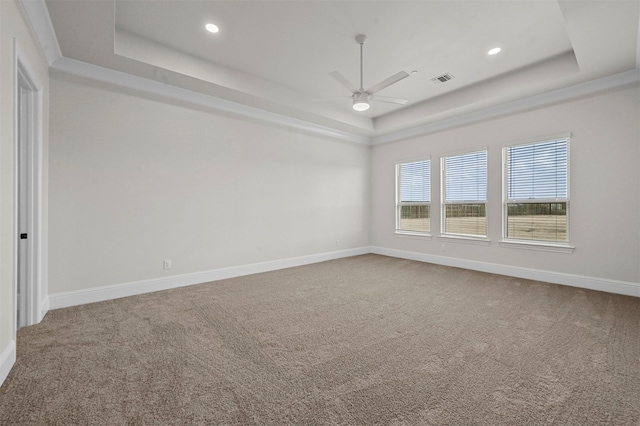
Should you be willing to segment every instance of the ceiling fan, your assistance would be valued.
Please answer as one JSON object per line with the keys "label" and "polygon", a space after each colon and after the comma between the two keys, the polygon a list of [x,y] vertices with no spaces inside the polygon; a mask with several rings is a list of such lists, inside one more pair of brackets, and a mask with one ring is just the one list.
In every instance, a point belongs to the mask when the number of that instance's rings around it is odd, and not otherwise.
{"label": "ceiling fan", "polygon": [[357,111],[364,111],[369,110],[369,101],[378,101],[403,105],[409,102],[405,99],[394,98],[374,95],[379,91],[409,76],[409,74],[403,71],[397,73],[365,90],[363,86],[363,46],[366,40],[366,36],[361,34],[355,37],[355,41],[360,45],[360,88],[356,88],[353,84],[337,71],[330,72],[330,75],[337,81],[345,87],[352,93],[353,109]]}

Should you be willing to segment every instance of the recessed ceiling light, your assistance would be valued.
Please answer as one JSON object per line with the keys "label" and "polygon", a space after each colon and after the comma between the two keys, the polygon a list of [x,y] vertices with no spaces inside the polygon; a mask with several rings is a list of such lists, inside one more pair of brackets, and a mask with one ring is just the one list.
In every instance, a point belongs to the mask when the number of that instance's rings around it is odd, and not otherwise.
{"label": "recessed ceiling light", "polygon": [[211,32],[212,33],[217,33],[219,30],[218,26],[214,25],[216,24],[208,23],[205,27],[207,31]]}
{"label": "recessed ceiling light", "polygon": [[498,54],[501,50],[501,48],[499,47],[495,47],[491,49],[487,52],[490,55],[494,55]]}

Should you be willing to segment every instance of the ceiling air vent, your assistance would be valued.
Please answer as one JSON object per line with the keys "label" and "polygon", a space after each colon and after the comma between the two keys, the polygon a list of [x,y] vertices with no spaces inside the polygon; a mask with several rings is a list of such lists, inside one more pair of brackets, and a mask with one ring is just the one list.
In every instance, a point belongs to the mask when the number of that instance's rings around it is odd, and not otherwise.
{"label": "ceiling air vent", "polygon": [[454,77],[453,75],[449,73],[445,73],[445,74],[439,76],[431,79],[431,81],[435,84],[445,83],[446,82],[453,79]]}

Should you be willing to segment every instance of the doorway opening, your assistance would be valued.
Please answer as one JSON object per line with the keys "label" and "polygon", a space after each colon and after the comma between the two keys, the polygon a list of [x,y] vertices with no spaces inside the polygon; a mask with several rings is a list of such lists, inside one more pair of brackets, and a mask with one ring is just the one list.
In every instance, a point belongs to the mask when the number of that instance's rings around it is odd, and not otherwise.
{"label": "doorway opening", "polygon": [[42,129],[41,112],[42,104],[41,90],[25,62],[17,46],[15,44],[15,86],[14,125],[15,143],[14,147],[15,181],[14,198],[15,206],[14,215],[15,243],[14,247],[15,271],[15,329],[34,324],[40,321],[44,313],[41,304],[43,291],[41,266],[42,262],[41,208],[42,184]]}

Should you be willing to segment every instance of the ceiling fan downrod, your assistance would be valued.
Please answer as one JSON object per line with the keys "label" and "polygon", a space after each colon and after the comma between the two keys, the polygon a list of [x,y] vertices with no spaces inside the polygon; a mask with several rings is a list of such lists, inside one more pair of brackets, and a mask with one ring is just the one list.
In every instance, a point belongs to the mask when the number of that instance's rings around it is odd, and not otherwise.
{"label": "ceiling fan downrod", "polygon": [[366,36],[361,34],[356,36],[355,40],[360,46],[360,92],[364,92],[363,77],[363,46],[366,40]]}

